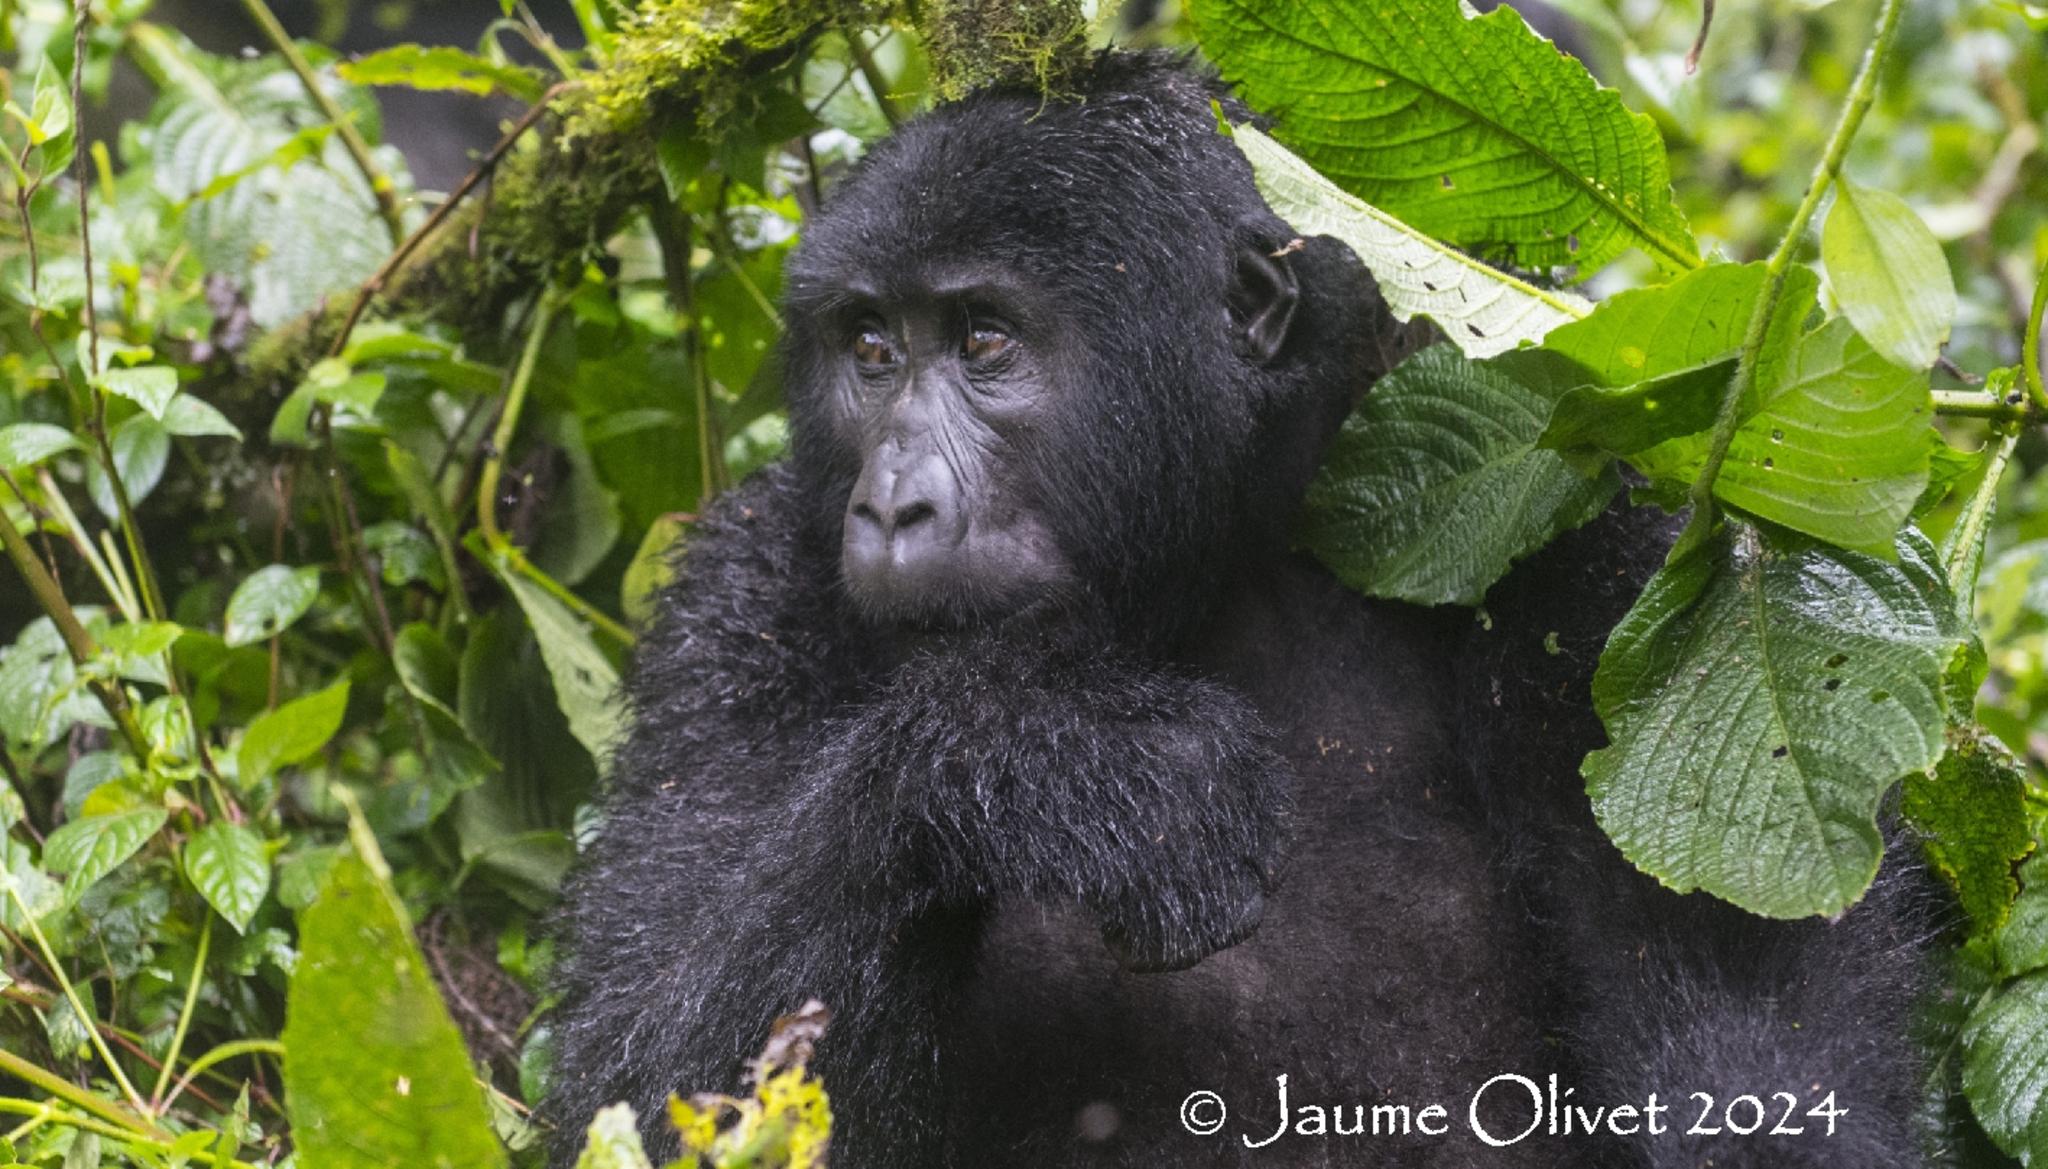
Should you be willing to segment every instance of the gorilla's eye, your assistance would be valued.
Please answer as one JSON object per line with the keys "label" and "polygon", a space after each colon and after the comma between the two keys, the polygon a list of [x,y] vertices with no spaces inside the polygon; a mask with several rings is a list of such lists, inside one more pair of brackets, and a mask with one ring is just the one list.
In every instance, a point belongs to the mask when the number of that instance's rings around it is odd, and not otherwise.
{"label": "gorilla's eye", "polygon": [[976,321],[970,323],[963,343],[962,356],[970,362],[986,361],[999,356],[1007,350],[1011,343],[1011,336],[1001,328],[988,322]]}
{"label": "gorilla's eye", "polygon": [[865,367],[882,368],[896,364],[897,356],[892,344],[886,334],[876,325],[868,324],[859,327],[853,336],[852,349],[855,360]]}

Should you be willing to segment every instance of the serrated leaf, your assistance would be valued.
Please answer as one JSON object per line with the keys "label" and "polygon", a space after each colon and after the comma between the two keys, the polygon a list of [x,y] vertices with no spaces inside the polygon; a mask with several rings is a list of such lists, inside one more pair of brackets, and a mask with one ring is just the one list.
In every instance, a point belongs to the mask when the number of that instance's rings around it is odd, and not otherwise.
{"label": "serrated leaf", "polygon": [[1913,210],[1897,196],[1837,179],[1835,202],[1826,219],[1821,240],[1822,259],[1843,312],[1871,347],[1893,363],[1924,371],[1932,367],[1949,335],[1958,306],[1954,282],[1941,246]]}
{"label": "serrated leaf", "polygon": [[318,597],[320,571],[317,566],[293,567],[274,563],[258,570],[237,586],[226,607],[223,638],[231,648],[273,637],[299,619]]}
{"label": "serrated leaf", "polygon": [[325,689],[299,698],[256,717],[245,731],[237,752],[239,785],[247,790],[280,767],[302,762],[320,751],[340,728],[347,706],[350,683],[346,678]]}
{"label": "serrated leaf", "polygon": [[396,892],[357,855],[338,858],[320,896],[301,916],[301,956],[289,986],[286,1028],[285,1095],[294,1143],[304,1165],[341,1169],[502,1169],[507,1159],[492,1133],[465,1046],[440,997],[412,937],[410,924]]}
{"label": "serrated leaf", "polygon": [[183,863],[186,874],[201,896],[239,932],[244,932],[269,890],[271,878],[269,861],[261,837],[244,825],[217,820],[196,832],[184,846]]}
{"label": "serrated leaf", "polygon": [[557,701],[573,733],[602,768],[624,731],[624,710],[618,695],[618,671],[593,641],[589,628],[559,601],[516,571],[501,571],[500,576],[514,596],[532,628],[555,689]]}
{"label": "serrated leaf", "polygon": [[1201,48],[1254,108],[1281,115],[1276,135],[1341,187],[1429,235],[1524,268],[1576,265],[1587,275],[1631,247],[1641,247],[1665,268],[1697,267],[1697,248],[1672,197],[1664,146],[1650,118],[1627,111],[1614,91],[1600,87],[1582,66],[1538,36],[1508,7],[1470,18],[1458,0],[1306,0],[1282,5],[1245,0],[1194,0],[1188,7]]}
{"label": "serrated leaf", "polygon": [[1933,771],[1908,776],[1903,789],[1902,812],[1924,835],[1928,862],[1954,889],[1976,932],[1991,932],[2006,922],[2019,887],[2012,869],[2034,847],[2026,816],[2024,766],[1992,735],[1974,726],[1951,733],[1949,747]]}
{"label": "serrated leaf", "polygon": [[167,815],[163,808],[153,806],[113,814],[89,817],[65,824],[50,834],[44,846],[43,867],[53,873],[65,874],[66,899],[73,900],[137,852],[165,823]]}
{"label": "serrated leaf", "polygon": [[59,453],[85,449],[77,437],[64,428],[44,423],[22,422],[0,428],[0,468],[12,471],[35,465]]}
{"label": "serrated leaf", "polygon": [[[1587,319],[1558,328],[1543,345],[1586,369],[1587,384],[1562,396],[1539,445],[1559,449],[1585,447],[1628,457],[1668,440],[1708,430],[1714,423],[1766,273],[1763,263],[1741,265],[1713,264],[1661,286],[1622,292],[1601,303]],[[1764,347],[1793,345],[1814,303],[1818,282],[1810,269],[1790,269]]]}
{"label": "serrated leaf", "polygon": [[1612,745],[1588,755],[1582,768],[1599,822],[1630,860],[1678,892],[1703,889],[1761,915],[1779,917],[1838,914],[1860,897],[1876,873],[1884,845],[1874,817],[1883,794],[1908,774],[1934,766],[1944,745],[1943,672],[1966,638],[1931,545],[1914,531],[1900,537],[1897,563],[1784,538],[1774,541],[1755,528],[1732,519],[1722,532],[1659,572],[1611,636],[1595,677],[1594,698]]}
{"label": "serrated leaf", "polygon": [[1385,376],[1345,422],[1306,496],[1298,539],[1348,584],[1370,594],[1429,604],[1476,604],[1513,561],[1536,550],[1558,533],[1592,519],[1619,488],[1611,472],[1589,479],[1571,468],[1557,453],[1535,448],[1556,397],[1574,383],[1575,367],[1539,351],[1506,355],[1489,362],[1469,362],[1445,344],[1419,352]]}
{"label": "serrated leaf", "polygon": [[1585,316],[1593,307],[1573,294],[1544,289],[1471,258],[1343,191],[1315,171],[1308,163],[1253,127],[1241,126],[1233,131],[1234,139],[1251,163],[1259,189],[1276,214],[1305,235],[1329,235],[1348,245],[1371,272],[1394,317],[1405,322],[1420,314],[1431,320],[1469,357],[1488,357],[1542,339],[1553,328]]}
{"label": "serrated leaf", "polygon": [[339,66],[341,77],[358,84],[381,86],[397,85],[425,91],[455,90],[480,95],[501,91],[527,102],[537,101],[546,87],[536,72],[515,65],[497,64],[452,46],[395,45]]}
{"label": "serrated leaf", "polygon": [[2004,988],[1974,1012],[1964,1030],[1963,1088],[1984,1130],[1999,1147],[2028,1166],[2048,1165],[2048,973],[2035,973]]}
{"label": "serrated leaf", "polygon": [[170,434],[187,437],[221,436],[240,440],[243,436],[239,429],[212,405],[189,394],[181,394],[171,400],[163,413],[162,421],[165,428]]}
{"label": "serrated leaf", "polygon": [[152,417],[162,421],[165,411],[178,391],[178,377],[175,370],[166,366],[140,366],[142,367],[108,369],[95,380],[98,387],[136,403]]}

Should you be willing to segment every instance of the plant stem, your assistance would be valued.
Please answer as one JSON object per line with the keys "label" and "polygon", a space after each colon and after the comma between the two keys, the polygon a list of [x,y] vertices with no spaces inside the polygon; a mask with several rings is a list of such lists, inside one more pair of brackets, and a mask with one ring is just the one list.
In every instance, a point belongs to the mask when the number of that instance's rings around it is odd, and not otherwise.
{"label": "plant stem", "polygon": [[161,1102],[161,1107],[166,1110],[190,1085],[199,1075],[216,1065],[229,1059],[245,1055],[267,1054],[281,1059],[285,1054],[284,1044],[276,1040],[248,1039],[220,1044],[192,1062],[167,1096]]}
{"label": "plant stem", "polygon": [[1997,487],[2016,446],[2020,432],[2017,426],[2006,425],[1996,436],[1996,446],[1977,491],[1971,498],[1944,545],[1948,553],[1945,569],[1952,592],[1965,598],[1964,609],[1968,609],[1966,576],[1974,576],[1971,567],[1977,561],[1977,550],[1995,503]]}
{"label": "plant stem", "polygon": [[903,114],[889,94],[878,66],[859,29],[848,29],[845,34],[849,48],[858,68],[872,93],[879,111],[892,130],[903,122]]}
{"label": "plant stem", "polygon": [[1881,0],[1875,33],[1807,189],[1767,265],[1765,282],[1749,321],[1735,371],[1719,409],[1707,458],[1689,493],[1693,514],[1671,555],[1681,556],[1710,534],[1716,519],[1713,487],[1741,420],[1740,407],[1754,383],[1756,364],[1781,298],[1789,268],[1821,201],[1837,175],[1850,144],[1874,99],[1881,67],[1895,36],[1904,0]]}
{"label": "plant stem", "polygon": [[490,440],[490,446],[479,479],[476,499],[478,528],[494,551],[511,543],[499,526],[497,515],[497,497],[504,459],[514,437],[541,348],[558,309],[557,299],[550,289],[541,294],[527,339]]}
{"label": "plant stem", "polygon": [[2042,421],[2043,412],[2027,401],[2013,401],[1990,396],[1980,392],[1936,390],[1932,392],[1935,413],[1939,416],[1973,418],[2012,423],[2030,424]]}
{"label": "plant stem", "polygon": [[147,1123],[93,1094],[5,1049],[0,1047],[0,1071],[51,1095],[119,1126],[123,1132],[141,1135],[151,1131]]}
{"label": "plant stem", "polygon": [[282,55],[324,117],[334,125],[348,153],[370,186],[395,247],[402,244],[406,237],[402,213],[397,201],[393,181],[378,168],[365,141],[351,118],[324,89],[312,67],[263,0],[240,0],[244,10],[259,27],[274,49]]}
{"label": "plant stem", "polygon": [[[83,669],[98,656],[98,647],[64,596],[61,589],[8,516],[0,513],[0,543],[45,614],[50,617],[63,639],[75,665]],[[146,761],[149,755],[147,742],[117,683],[97,680],[91,683],[92,691],[111,717],[137,759]]]}
{"label": "plant stem", "polygon": [[207,913],[204,917],[186,993],[170,1045],[164,1057],[152,1095],[152,1110],[160,1114],[164,1105],[165,1092],[188,1031],[202,980],[208,955],[214,915]]}
{"label": "plant stem", "polygon": [[[11,1112],[38,1118],[35,1123],[49,1122],[107,1137],[161,1155],[169,1155],[175,1147],[169,1140],[161,1140],[44,1104],[0,1096],[0,1112]],[[259,1169],[259,1167],[230,1157],[220,1157],[210,1152],[193,1150],[183,1152],[190,1160],[224,1169]]]}
{"label": "plant stem", "polygon": [[[148,1110],[96,1027],[91,1024],[92,1017],[84,1006],[37,921],[14,884],[9,882],[7,892],[35,942],[50,972],[108,1069],[112,1077],[131,1107],[138,1115],[147,1116]],[[136,1131],[155,1132],[154,1126],[144,1121],[144,1128]],[[0,528],[12,526],[0,523]]]}

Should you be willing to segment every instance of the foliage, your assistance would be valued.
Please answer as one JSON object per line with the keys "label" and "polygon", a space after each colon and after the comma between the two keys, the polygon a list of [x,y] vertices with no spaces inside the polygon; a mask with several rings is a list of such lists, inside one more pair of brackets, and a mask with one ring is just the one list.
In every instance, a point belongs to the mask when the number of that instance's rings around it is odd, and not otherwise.
{"label": "foliage", "polygon": [[[1627,856],[1661,880],[1779,917],[1842,912],[1880,865],[1879,815],[1896,807],[1959,895],[1957,1028],[1940,1066],[1985,1138],[2022,1163],[2048,1164],[2048,787],[2048,394],[2039,377],[2037,272],[2048,255],[2047,75],[2036,8],[1939,0],[1723,0],[1696,75],[1685,71],[1699,4],[1566,0],[1584,66],[1500,11],[1473,17],[1455,0],[1196,0],[1133,28],[1064,0],[1033,4],[573,0],[556,30],[509,0],[475,45],[400,45],[348,62],[316,43],[231,59],[201,51],[136,0],[96,0],[81,31],[64,4],[0,4],[0,544],[0,739],[0,1161],[31,1165],[532,1165],[547,1064],[544,913],[566,868],[621,711],[610,694],[637,620],[704,502],[783,445],[774,344],[781,258],[832,177],[915,107],[991,79],[1056,92],[1085,39],[1197,45],[1273,124],[1232,129],[1273,205],[1302,231],[1338,235],[1373,269],[1397,314],[1432,319],[1448,338],[1394,370],[1349,422],[1312,490],[1298,536],[1356,588],[1420,603],[1475,605],[1510,566],[1628,489],[1635,506],[1692,507],[1682,544],[1609,644],[1592,696],[1612,741],[1585,762],[1592,805]],[[830,1111],[803,1059],[817,1016],[773,1038],[746,1098],[675,1101],[688,1166],[817,1165]],[[458,198],[416,192],[380,121],[376,85],[535,102]],[[610,1109],[592,1124],[587,1165],[646,1165],[630,1113]],[[102,104],[116,70],[144,78],[154,104],[117,121]]]}

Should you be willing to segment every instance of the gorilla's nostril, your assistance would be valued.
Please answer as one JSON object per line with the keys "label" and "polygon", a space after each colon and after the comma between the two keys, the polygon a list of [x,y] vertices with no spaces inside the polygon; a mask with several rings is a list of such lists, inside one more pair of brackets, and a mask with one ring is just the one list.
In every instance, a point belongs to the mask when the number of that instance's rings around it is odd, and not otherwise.
{"label": "gorilla's nostril", "polygon": [[897,508],[894,518],[894,529],[903,530],[935,518],[937,514],[933,504],[923,501],[916,501]]}
{"label": "gorilla's nostril", "polygon": [[850,514],[855,518],[879,526],[881,521],[879,515],[871,505],[865,502],[858,502],[851,507]]}

